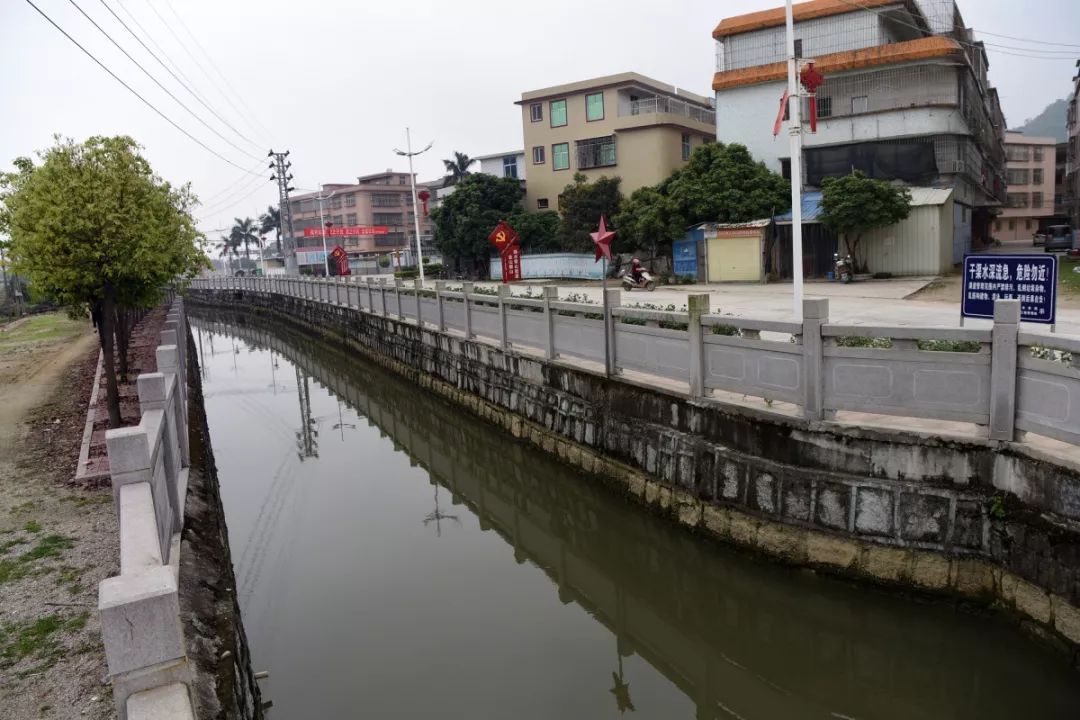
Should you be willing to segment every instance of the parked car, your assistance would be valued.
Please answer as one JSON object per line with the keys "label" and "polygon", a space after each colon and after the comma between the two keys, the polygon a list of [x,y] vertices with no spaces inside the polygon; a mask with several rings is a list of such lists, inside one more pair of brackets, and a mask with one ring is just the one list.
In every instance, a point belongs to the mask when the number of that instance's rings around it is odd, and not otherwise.
{"label": "parked car", "polygon": [[1045,252],[1058,251],[1068,251],[1074,248],[1074,240],[1073,229],[1068,225],[1055,225],[1046,228],[1044,248]]}
{"label": "parked car", "polygon": [[1041,246],[1045,245],[1046,237],[1045,233],[1043,231],[1039,231],[1034,234],[1033,239],[1033,246]]}

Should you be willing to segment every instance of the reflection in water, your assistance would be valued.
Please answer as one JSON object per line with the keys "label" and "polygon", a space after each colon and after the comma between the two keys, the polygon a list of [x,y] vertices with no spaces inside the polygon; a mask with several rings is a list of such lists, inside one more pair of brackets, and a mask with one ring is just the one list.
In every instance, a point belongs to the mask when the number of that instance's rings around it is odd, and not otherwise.
{"label": "reflection in water", "polygon": [[[385,372],[281,329],[271,330],[250,320],[230,325],[194,314],[195,327],[209,337],[202,355],[207,409],[222,486],[242,607],[257,667],[272,670],[267,692],[279,717],[352,717],[603,718],[629,713],[649,718],[1075,718],[1080,684],[1064,662],[1005,624],[764,563],[703,542],[631,505],[547,457]],[[271,352],[297,369],[297,392],[271,394]],[[291,442],[297,405],[311,438],[310,455]],[[213,336],[223,334],[245,351],[227,359],[213,355]],[[338,422],[316,449],[318,423],[327,418]]]}

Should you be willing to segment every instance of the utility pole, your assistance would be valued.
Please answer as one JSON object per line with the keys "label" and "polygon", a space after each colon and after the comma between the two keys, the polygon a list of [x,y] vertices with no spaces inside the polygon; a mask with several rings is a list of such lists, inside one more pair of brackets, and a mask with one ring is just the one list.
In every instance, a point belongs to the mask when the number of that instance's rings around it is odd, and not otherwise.
{"label": "utility pole", "polygon": [[[326,278],[330,277],[328,257],[328,249],[326,235],[326,224],[324,208],[324,202],[330,199],[338,192],[336,190],[325,196],[318,194],[315,199],[319,202],[320,225],[322,237],[322,244],[324,252],[324,270]],[[320,188],[323,186],[320,182]]]}
{"label": "utility pole", "polygon": [[429,150],[433,145],[432,141],[423,149],[415,152],[411,151],[411,135],[410,128],[406,127],[407,141],[407,151],[402,151],[395,148],[394,152],[399,155],[408,157],[414,219],[414,225],[416,236],[416,246],[417,254],[416,259],[421,285],[425,280],[420,235],[419,212],[414,171],[412,158]]}
{"label": "utility pole", "polygon": [[292,275],[299,274],[295,251],[295,240],[293,234],[293,221],[289,196],[289,192],[296,189],[288,185],[293,177],[288,171],[292,164],[286,160],[290,152],[276,153],[271,149],[267,156],[275,158],[268,167],[276,172],[271,176],[271,181],[277,181],[279,192],[279,215],[287,230],[284,256],[286,275]]}
{"label": "utility pole", "polygon": [[797,321],[802,318],[803,280],[802,215],[801,209],[802,181],[802,143],[801,110],[802,97],[799,84],[794,32],[792,0],[786,0],[786,26],[788,61],[788,102],[790,121],[789,125],[791,158],[790,163],[792,210],[793,298],[793,313]]}

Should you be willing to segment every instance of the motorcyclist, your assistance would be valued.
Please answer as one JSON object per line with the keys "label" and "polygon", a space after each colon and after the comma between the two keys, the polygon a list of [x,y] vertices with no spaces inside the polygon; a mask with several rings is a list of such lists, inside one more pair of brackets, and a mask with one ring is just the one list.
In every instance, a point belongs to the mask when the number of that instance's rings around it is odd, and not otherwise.
{"label": "motorcyclist", "polygon": [[630,273],[631,278],[634,282],[636,284],[640,285],[643,281],[643,276],[644,270],[640,260],[636,257],[632,259]]}

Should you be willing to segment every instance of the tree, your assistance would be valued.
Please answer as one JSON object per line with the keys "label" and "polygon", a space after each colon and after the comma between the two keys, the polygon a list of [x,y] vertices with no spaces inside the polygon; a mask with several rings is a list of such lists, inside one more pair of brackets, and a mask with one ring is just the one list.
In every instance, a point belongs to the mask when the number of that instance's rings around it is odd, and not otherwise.
{"label": "tree", "polygon": [[238,249],[242,245],[245,259],[250,259],[249,248],[252,244],[256,247],[261,248],[262,244],[255,221],[250,218],[234,218],[234,224],[230,232],[230,237]]}
{"label": "tree", "polygon": [[480,173],[466,176],[431,214],[434,230],[434,244],[445,258],[453,259],[457,272],[465,270],[479,277],[486,277],[492,248],[488,241],[488,237],[499,221],[508,219],[521,212],[522,187],[516,179],[502,178]]}
{"label": "tree", "polygon": [[139,153],[140,147],[129,137],[94,137],[82,143],[58,139],[53,147],[39,154],[40,165],[24,157],[15,162],[16,170],[0,177],[0,195],[9,232],[11,257],[16,271],[27,276],[34,286],[68,308],[73,315],[91,314],[96,323],[103,354],[110,428],[121,424],[113,340],[121,338],[116,320],[121,309],[132,310],[154,306],[171,282],[191,277],[207,265],[203,242],[190,212],[196,201],[188,186],[174,187],[154,174],[148,162]]}
{"label": "tree", "polygon": [[602,176],[591,182],[582,173],[575,173],[572,184],[567,185],[560,197],[560,207],[562,218],[556,238],[560,248],[569,251],[586,252],[594,248],[590,233],[596,231],[602,214],[613,223],[619,211],[622,200],[620,189],[621,178]]}
{"label": "tree", "polygon": [[639,249],[649,249],[654,257],[664,254],[669,254],[671,242],[685,234],[685,223],[672,211],[670,199],[659,186],[638,188],[622,205],[621,209],[614,221],[619,230],[612,248],[619,253],[632,252]]}
{"label": "tree", "polygon": [[561,219],[556,211],[549,211],[529,213],[523,210],[505,219],[514,229],[520,237],[520,244],[525,253],[559,252],[560,248],[557,239],[557,235]]}
{"label": "tree", "polygon": [[826,178],[823,182],[820,220],[826,227],[844,236],[847,252],[851,256],[857,271],[866,272],[866,259],[859,256],[859,245],[864,233],[871,230],[890,226],[909,217],[911,205],[911,194],[906,188],[895,186],[885,181],[872,179],[859,171],[854,171],[849,175]]}
{"label": "tree", "polygon": [[778,174],[767,169],[763,163],[755,161],[745,146],[738,144],[709,143],[695,150],[686,166],[675,173],[660,188],[670,198],[673,217],[685,227],[703,222],[738,223],[771,217],[790,208],[790,184]]}
{"label": "tree", "polygon": [[470,174],[469,167],[476,162],[474,159],[470,158],[466,154],[455,151],[452,159],[444,159],[443,161],[447,174],[445,180],[445,185],[455,185],[460,182]]}
{"label": "tree", "polygon": [[219,249],[219,258],[224,258],[228,264],[230,255],[233,257],[238,257],[238,252],[237,245],[231,237],[226,235],[221,235],[219,241],[213,246]]}
{"label": "tree", "polygon": [[271,231],[275,232],[275,243],[278,254],[282,253],[281,244],[281,218],[279,209],[271,205],[266,209],[268,210],[259,217],[259,230],[260,234],[265,234]]}

